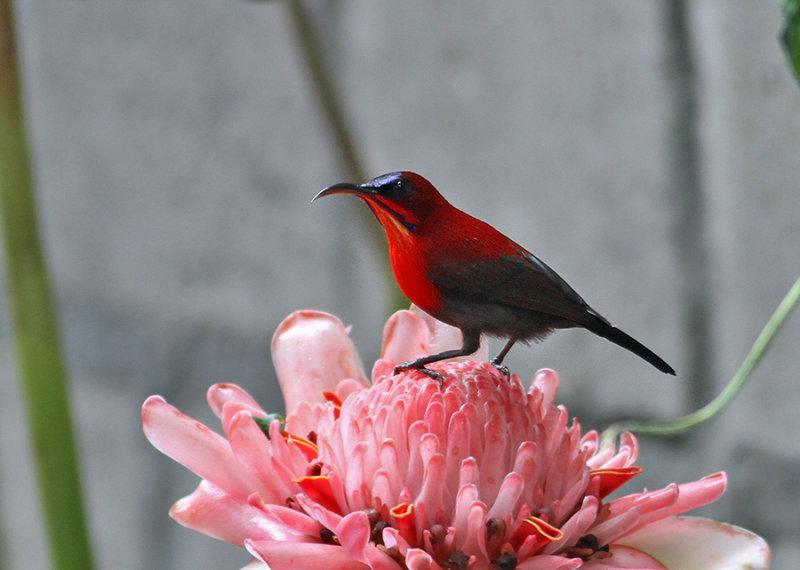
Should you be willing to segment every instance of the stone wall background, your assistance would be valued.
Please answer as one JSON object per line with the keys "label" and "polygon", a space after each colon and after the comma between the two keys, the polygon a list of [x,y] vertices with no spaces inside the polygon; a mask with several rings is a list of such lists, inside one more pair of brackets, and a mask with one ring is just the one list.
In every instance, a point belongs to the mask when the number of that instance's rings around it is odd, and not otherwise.
{"label": "stone wall background", "polygon": [[[800,93],[776,40],[781,18],[779,3],[732,0],[558,2],[452,3],[322,0],[309,4],[371,176],[398,169],[417,170],[433,181],[454,204],[491,222],[548,262],[600,312],[657,351],[680,372],[676,379],[663,376],[631,355],[583,331],[565,331],[536,346],[513,350],[507,362],[525,379],[545,365],[562,375],[561,401],[590,428],[632,416],[669,417],[684,413],[721,389],[800,270]],[[149,446],[141,433],[139,410],[144,397],[156,392],[197,418],[214,425],[203,394],[213,381],[236,381],[275,410],[282,407],[268,351],[272,331],[295,308],[327,309],[351,325],[366,363],[378,356],[380,329],[390,310],[383,274],[383,243],[376,244],[357,201],[341,199],[308,204],[315,191],[345,177],[298,54],[284,4],[236,1],[30,0],[16,3],[28,112],[45,243],[58,298],[80,440],[91,527],[100,568],[236,568],[248,559],[242,551],[183,529],[166,517],[170,503],[194,489],[196,478]],[[655,488],[725,469],[730,475],[729,491],[718,503],[699,512],[759,531],[772,543],[777,569],[800,556],[798,378],[800,318],[793,317],[748,386],[723,417],[689,437],[666,441],[645,439],[640,463],[647,472],[632,484]],[[17,384],[9,351],[7,307],[0,296],[0,502],[3,559],[9,569],[47,567]]]}

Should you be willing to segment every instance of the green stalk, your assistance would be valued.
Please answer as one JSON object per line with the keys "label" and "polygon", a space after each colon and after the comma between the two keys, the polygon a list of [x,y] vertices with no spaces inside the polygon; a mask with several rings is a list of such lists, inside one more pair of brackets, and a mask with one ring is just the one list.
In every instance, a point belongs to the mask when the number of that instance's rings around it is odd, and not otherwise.
{"label": "green stalk", "polygon": [[5,247],[12,336],[37,471],[40,499],[47,527],[53,568],[87,570],[93,566],[84,512],[65,372],[47,270],[40,244],[17,61],[12,0],[0,0],[0,209]]}
{"label": "green stalk", "polygon": [[[324,56],[318,35],[314,30],[310,15],[302,0],[285,0],[294,35],[305,66],[305,70],[312,86],[338,152],[346,177],[358,183],[368,181],[363,154],[355,140],[354,129],[348,120],[342,103],[334,84],[331,71]],[[369,243],[375,244],[375,254],[381,259],[389,298],[389,311],[408,308],[409,302],[394,281],[387,257],[383,249],[383,233],[367,209],[359,208],[363,220],[369,234]]]}
{"label": "green stalk", "polygon": [[749,378],[753,370],[765,355],[768,348],[800,299],[800,279],[798,279],[784,298],[762,331],[739,369],[723,391],[709,403],[694,412],[679,418],[663,421],[626,421],[613,424],[602,433],[603,444],[613,443],[621,431],[629,431],[642,435],[675,435],[684,433],[711,419],[720,413],[735,397]]}

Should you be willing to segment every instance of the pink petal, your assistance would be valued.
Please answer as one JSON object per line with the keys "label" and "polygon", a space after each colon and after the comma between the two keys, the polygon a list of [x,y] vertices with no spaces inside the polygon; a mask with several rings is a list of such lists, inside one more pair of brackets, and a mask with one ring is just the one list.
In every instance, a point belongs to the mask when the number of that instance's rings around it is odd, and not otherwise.
{"label": "pink petal", "polygon": [[726,473],[720,472],[696,481],[678,485],[673,483],[660,490],[634,494],[615,499],[606,505],[591,532],[596,535],[601,544],[610,543],[655,521],[705,505],[719,498],[724,492],[727,482]]}
{"label": "pink petal", "polygon": [[263,416],[267,415],[257,402],[242,388],[235,384],[229,383],[219,383],[211,386],[207,393],[207,400],[213,412],[221,419],[224,405],[230,402],[238,404],[239,409],[248,409],[252,411],[254,415]]}
{"label": "pink petal", "polygon": [[294,498],[303,509],[307,513],[322,525],[335,533],[336,530],[343,517],[339,514],[331,511],[316,503],[305,495],[299,494]]}
{"label": "pink petal", "polygon": [[343,400],[352,394],[361,390],[365,389],[365,385],[362,382],[349,378],[341,381],[335,388],[335,393]]}
{"label": "pink petal", "polygon": [[511,515],[521,495],[524,488],[524,481],[520,473],[510,472],[504,479],[502,483],[492,506],[487,514],[487,518],[504,517],[510,518]]}
{"label": "pink petal", "polygon": [[535,391],[541,391],[543,398],[542,408],[550,406],[553,403],[555,395],[558,389],[560,380],[558,375],[554,370],[545,368],[538,371],[535,375],[530,389],[529,394],[534,394]]}
{"label": "pink petal", "polygon": [[697,481],[678,484],[678,498],[675,504],[655,512],[648,512],[643,509],[642,520],[645,525],[654,521],[662,519],[668,516],[675,515],[706,505],[718,499],[725,491],[727,484],[727,476],[725,472],[720,472],[703,478]]}
{"label": "pink petal", "polygon": [[415,548],[409,548],[405,557],[405,564],[409,570],[431,570],[435,564],[430,554],[421,549]]}
{"label": "pink petal", "polygon": [[376,383],[380,378],[394,375],[394,369],[397,363],[397,361],[382,358],[378,358],[374,364],[371,373],[372,382]]}
{"label": "pink petal", "polygon": [[485,445],[484,454],[481,460],[479,488],[482,500],[489,504],[493,503],[497,495],[498,490],[503,481],[506,471],[508,448],[507,450],[508,437],[503,420],[498,416],[494,416],[487,421],[484,427],[484,437]]}
{"label": "pink petal", "polygon": [[[628,513],[634,508],[640,511],[649,512],[659,512],[675,505],[679,496],[680,490],[678,484],[672,483],[666,487],[655,491],[648,491],[625,496],[614,500],[607,504],[598,521],[613,520]],[[614,540],[618,536],[614,536],[609,538]]]}
{"label": "pink petal", "polygon": [[[446,512],[450,510],[450,505],[445,494],[447,489],[444,483],[444,479],[445,459],[441,454],[437,454],[430,457],[425,466],[423,478],[422,487],[415,501],[423,506],[433,515],[440,511]],[[426,527],[430,521],[424,521]]]}
{"label": "pink petal", "polygon": [[400,568],[396,561],[387,554],[375,546],[369,545],[366,552],[370,568],[373,570],[399,570]]}
{"label": "pink petal", "polygon": [[291,412],[299,402],[324,403],[323,391],[333,391],[343,379],[353,379],[366,386],[367,382],[363,369],[347,330],[338,318],[320,311],[304,310],[292,313],[279,325],[272,339],[272,350],[273,360],[283,393],[287,412]]}
{"label": "pink petal", "polygon": [[340,546],[318,543],[291,543],[266,540],[245,540],[245,546],[253,555],[257,556],[267,563],[272,570],[290,570],[323,568],[327,570],[368,570],[369,566],[356,561]]}
{"label": "pink petal", "polygon": [[400,535],[397,529],[390,526],[383,529],[382,537],[385,547],[389,549],[397,549],[402,554],[408,550],[409,546],[407,542]]}
{"label": "pink petal", "polygon": [[469,554],[482,557],[486,561],[488,558],[486,548],[486,535],[485,531],[486,515],[486,507],[481,501],[475,501],[470,507],[467,517],[467,531],[457,536],[457,542],[461,542],[459,549]]}
{"label": "pink petal", "polygon": [[562,540],[552,542],[546,545],[542,551],[542,554],[550,554],[562,548],[562,544],[574,544],[582,536],[586,534],[590,526],[594,523],[599,507],[599,501],[596,497],[588,496],[584,498],[583,503],[578,511],[569,518],[560,528],[563,534]]}
{"label": "pink petal", "polygon": [[641,511],[637,508],[631,508],[590,528],[590,533],[596,536],[600,545],[607,544],[624,535],[642,526],[641,523]]}
{"label": "pink petal", "polygon": [[573,570],[579,568],[584,568],[582,559],[578,558],[565,558],[560,556],[542,555],[530,558],[516,566],[516,570]]}
{"label": "pink petal", "polygon": [[[605,446],[597,450],[596,454],[588,459],[587,464],[592,469],[610,469],[627,467],[633,464],[637,458],[639,451],[638,442],[633,434],[629,432],[622,432],[619,437],[620,441],[618,452],[613,444]],[[585,439],[592,438],[593,444],[597,444],[596,440],[598,436],[596,432],[591,432],[586,434]]]}
{"label": "pink petal", "polygon": [[376,470],[372,493],[373,497],[381,499],[384,504],[389,504],[393,505],[397,503],[396,499],[401,491],[404,480],[399,467],[396,442],[392,440],[385,440],[381,446],[380,453],[380,468]]}
{"label": "pink petal", "polygon": [[394,313],[389,319],[384,327],[381,357],[396,363],[406,362],[429,354],[428,347],[430,336],[430,331],[423,318],[409,310],[401,310]]}
{"label": "pink petal", "polygon": [[265,503],[280,504],[296,492],[296,485],[292,483],[291,479],[283,477],[272,468],[272,454],[268,452],[271,446],[266,436],[247,411],[242,411],[234,415],[231,421],[229,431],[229,442],[235,456],[249,472],[255,475],[256,483],[255,489]]}
{"label": "pink petal", "polygon": [[246,538],[300,541],[312,539],[267,518],[261,510],[248,504],[233,499],[223,491],[204,480],[192,494],[176,502],[170,510],[170,516],[184,526],[215,538],[242,546]]}
{"label": "pink petal", "polygon": [[[285,438],[281,432],[278,421],[273,421],[269,428],[269,440],[271,444],[264,452],[269,451],[271,471],[285,483],[292,481],[298,477],[305,474],[308,464],[308,460],[305,454],[308,449],[307,444],[298,442],[293,438]],[[294,486],[297,491],[300,487]]]}
{"label": "pink petal", "polygon": [[350,555],[355,560],[362,562],[367,563],[366,551],[370,538],[371,530],[367,514],[363,511],[355,511],[342,518],[337,525],[335,532],[341,545]]}
{"label": "pink petal", "polygon": [[330,430],[335,420],[337,413],[335,408],[336,404],[332,402],[321,404],[316,403],[312,405],[307,402],[299,402],[292,412],[286,415],[285,419],[284,426],[286,432],[294,435],[304,437],[310,434],[312,431],[317,434],[324,433]]}
{"label": "pink petal", "polygon": [[322,528],[321,524],[309,516],[297,510],[278,505],[262,504],[258,504],[258,508],[262,509],[267,518],[284,527],[292,529],[296,533],[303,535],[318,537]]}
{"label": "pink petal", "polygon": [[336,527],[336,534],[342,547],[349,553],[353,560],[364,563],[374,570],[380,569],[397,570],[397,565],[393,559],[374,545],[369,543],[371,530],[367,514],[363,511],[356,511],[342,518]]}
{"label": "pink petal", "polygon": [[452,525],[456,530],[457,537],[463,542],[468,533],[469,518],[472,505],[476,503],[479,499],[479,494],[477,486],[473,484],[464,484],[459,490],[456,500]]}
{"label": "pink petal", "polygon": [[707,570],[742,568],[753,570],[767,570],[770,564],[770,552],[769,547],[764,539],[744,529],[731,525],[703,518],[682,516],[668,518],[648,525],[616,542],[640,550],[657,558],[664,566],[674,570],[694,570],[700,568]]}
{"label": "pink petal", "polygon": [[144,433],[154,447],[223,490],[234,498],[245,501],[250,494],[260,486],[257,478],[236,459],[227,440],[201,423],[182,413],[159,396],[150,396],[143,405],[142,416]]}
{"label": "pink petal", "polygon": [[[727,476],[723,471],[703,478],[697,481],[677,485],[673,483],[663,489],[620,498],[610,502],[606,512],[619,514],[611,514],[608,521],[600,525],[605,530],[592,532],[607,542],[616,542],[618,538],[661,519],[688,511],[713,502],[723,494],[727,484]],[[610,530],[609,521],[613,524],[614,518],[625,518],[627,513],[634,510],[642,513],[638,523],[628,528],[618,525],[614,530]]]}

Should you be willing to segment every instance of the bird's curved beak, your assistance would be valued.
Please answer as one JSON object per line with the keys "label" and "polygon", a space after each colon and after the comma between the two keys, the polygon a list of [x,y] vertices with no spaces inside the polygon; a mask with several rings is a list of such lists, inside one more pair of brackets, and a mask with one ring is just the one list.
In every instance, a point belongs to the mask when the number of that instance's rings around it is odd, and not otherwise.
{"label": "bird's curved beak", "polygon": [[325,196],[337,194],[352,194],[360,196],[367,196],[371,195],[375,192],[373,188],[364,184],[360,185],[352,183],[343,182],[332,185],[319,192],[312,200],[312,202],[317,199]]}

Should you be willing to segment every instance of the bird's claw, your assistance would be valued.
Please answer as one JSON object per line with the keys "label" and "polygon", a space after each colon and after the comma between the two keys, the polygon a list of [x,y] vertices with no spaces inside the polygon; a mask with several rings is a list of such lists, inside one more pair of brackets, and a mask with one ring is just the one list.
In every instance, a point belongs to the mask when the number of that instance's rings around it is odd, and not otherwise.
{"label": "bird's claw", "polygon": [[496,368],[500,372],[506,376],[507,380],[511,381],[510,380],[510,371],[508,367],[500,363],[496,362],[496,359],[490,360],[490,364]]}
{"label": "bird's claw", "polygon": [[428,376],[439,381],[441,387],[444,383],[444,375],[434,370],[427,368],[423,365],[415,366],[413,362],[408,362],[406,363],[395,366],[394,371],[395,374],[412,369],[415,369]]}

